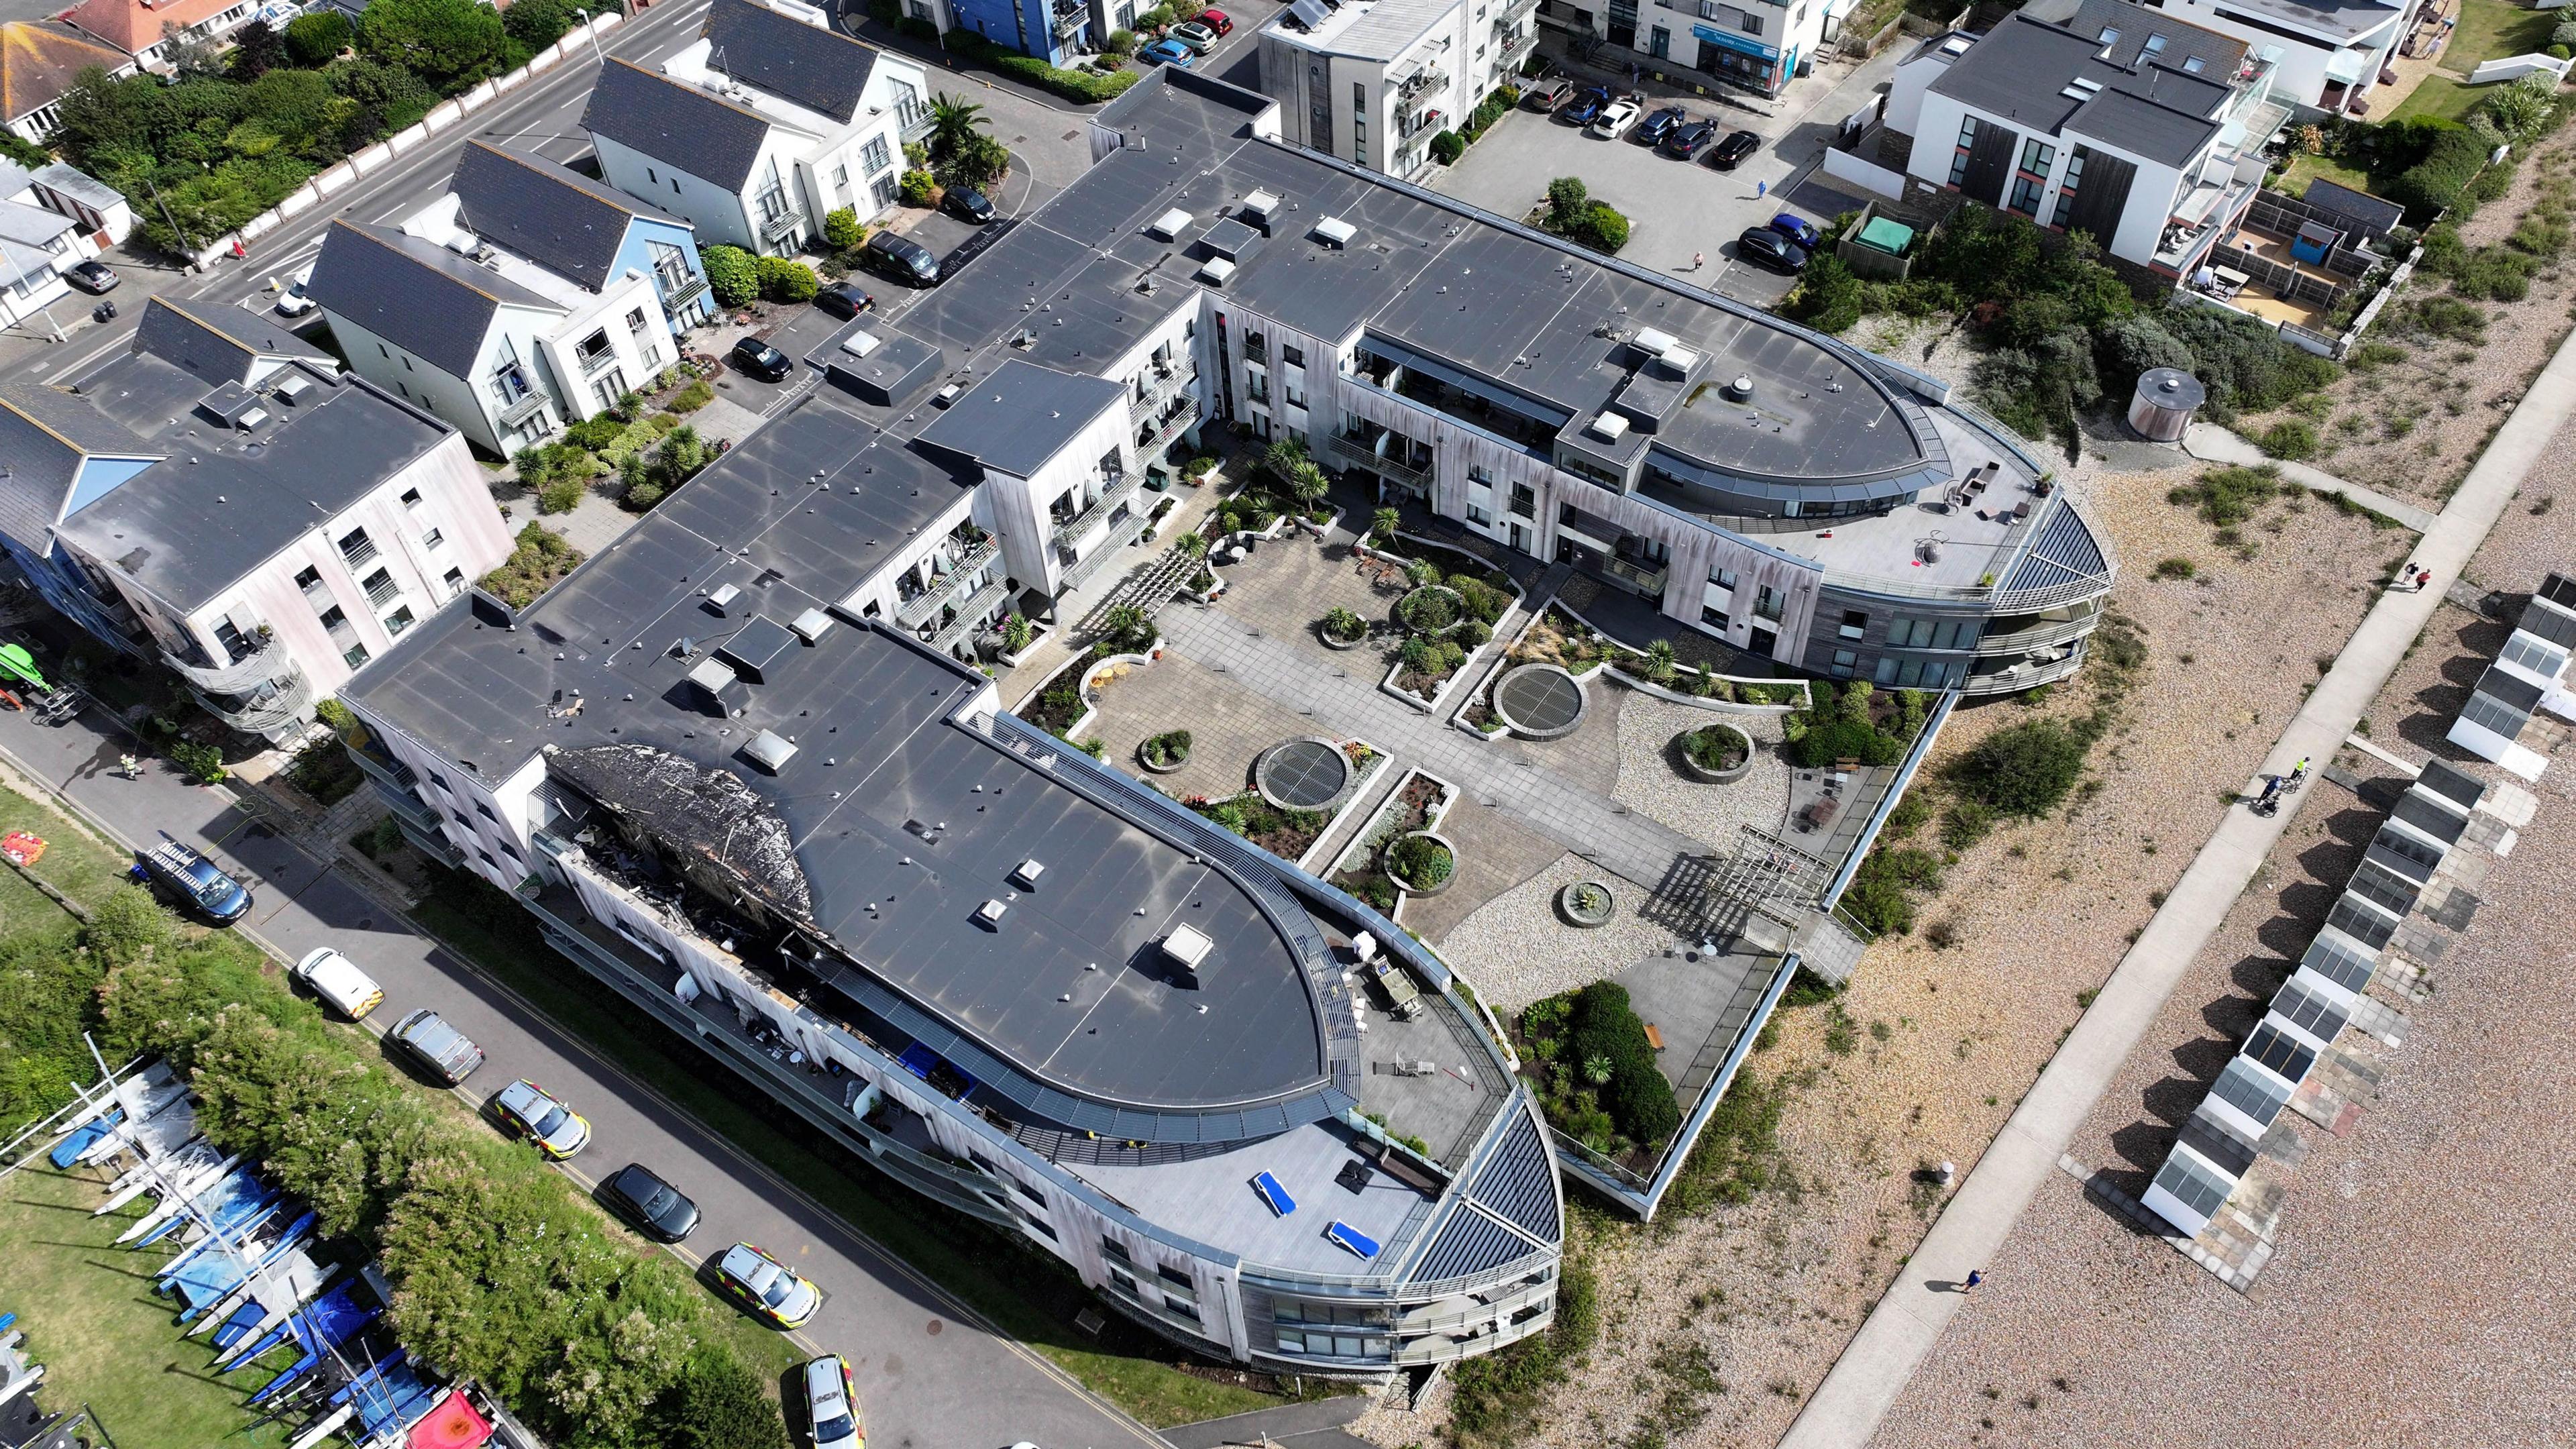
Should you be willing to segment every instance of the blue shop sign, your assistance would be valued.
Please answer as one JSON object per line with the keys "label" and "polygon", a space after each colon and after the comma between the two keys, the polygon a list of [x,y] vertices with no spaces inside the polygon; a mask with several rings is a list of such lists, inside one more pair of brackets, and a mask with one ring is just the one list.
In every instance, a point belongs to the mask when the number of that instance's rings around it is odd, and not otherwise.
{"label": "blue shop sign", "polygon": [[1781,54],[1780,50],[1738,33],[1721,31],[1705,25],[1693,24],[1691,33],[1699,40],[1768,61],[1777,61]]}

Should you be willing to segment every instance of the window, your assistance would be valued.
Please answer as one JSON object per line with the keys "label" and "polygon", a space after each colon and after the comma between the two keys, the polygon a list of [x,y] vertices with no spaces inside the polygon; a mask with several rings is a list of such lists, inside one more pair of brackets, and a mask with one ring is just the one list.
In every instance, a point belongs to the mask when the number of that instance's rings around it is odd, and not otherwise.
{"label": "window", "polygon": [[1288,406],[1303,409],[1307,404],[1306,396],[1303,390],[1295,384],[1283,382],[1284,401]]}
{"label": "window", "polygon": [[1955,186],[1964,182],[1969,164],[1971,150],[1975,143],[1979,123],[1975,117],[1965,117],[1962,122],[1949,174],[1949,184]]}
{"label": "window", "polygon": [[2158,56],[2167,44],[2167,37],[2160,33],[2150,34],[2143,46],[2141,53],[2142,58],[2152,58]]}
{"label": "window", "polygon": [[639,308],[629,310],[625,322],[631,332],[642,333],[647,330],[647,322],[645,310]]}
{"label": "window", "polygon": [[478,800],[475,804],[476,811],[484,818],[497,823],[497,817],[488,804]]}
{"label": "window", "polygon": [[1042,1208],[1047,1204],[1043,1195],[1025,1183],[1015,1179],[1012,1184],[1015,1189],[1030,1202]]}
{"label": "window", "polygon": [[2024,174],[2015,176],[2007,203],[2008,209],[2035,219],[2045,191],[2045,182]]}
{"label": "window", "polygon": [[414,611],[406,604],[384,619],[384,623],[390,637],[398,637],[415,623]]}
{"label": "window", "polygon": [[658,176],[653,168],[648,166],[648,183],[654,184],[658,184]]}
{"label": "window", "polygon": [[1189,1272],[1166,1264],[1156,1266],[1158,1275],[1166,1289],[1195,1295],[1196,1286]]}
{"label": "window", "polygon": [[1303,368],[1305,361],[1302,348],[1294,344],[1282,343],[1280,362],[1286,366]]}
{"label": "window", "polygon": [[323,610],[318,617],[327,630],[336,633],[347,629],[347,622],[344,612],[336,605]]}
{"label": "window", "polygon": [[1108,1276],[1113,1285],[1131,1297],[1139,1297],[1140,1293],[1138,1282],[1132,1275],[1121,1269],[1112,1267],[1108,1271]]}
{"label": "window", "polygon": [[1529,485],[1517,483],[1513,485],[1509,505],[1509,511],[1524,518],[1535,519],[1535,498],[1533,489]]}
{"label": "window", "polygon": [[2114,27],[2104,27],[2099,33],[2097,38],[2100,45],[2107,48],[2117,43],[2122,32]]}
{"label": "window", "polygon": [[1759,586],[1754,611],[1756,616],[1776,623],[1781,620],[1786,597],[1772,586]]}
{"label": "window", "polygon": [[1116,1239],[1103,1235],[1101,1239],[1102,1250],[1106,1258],[1121,1263],[1132,1263],[1132,1258],[1125,1246]]}
{"label": "window", "polygon": [[834,168],[833,177],[836,189],[842,194],[846,195],[849,187],[849,175],[847,165],[839,165]]}
{"label": "window", "polygon": [[247,658],[256,652],[256,646],[234,623],[229,617],[217,624],[214,632],[217,641],[225,651],[230,660],[239,661]]}
{"label": "window", "polygon": [[360,582],[372,602],[380,606],[391,602],[400,594],[400,587],[392,578],[388,569],[379,567]]}
{"label": "window", "polygon": [[345,561],[353,568],[361,565],[375,557],[378,552],[362,526],[353,530],[340,539],[337,546]]}
{"label": "window", "polygon": [[421,545],[424,549],[434,549],[443,545],[443,533],[440,529],[433,527],[422,536]]}
{"label": "window", "polygon": [[415,508],[422,505],[423,499],[421,492],[416,488],[404,490],[400,496],[399,500],[406,508]]}
{"label": "window", "polygon": [[453,786],[440,774],[434,770],[429,773],[429,778],[443,791],[453,792]]}
{"label": "window", "polygon": [[1868,618],[1865,612],[1853,610],[1844,610],[1838,630],[1839,637],[1849,640],[1858,640],[1864,636]]}
{"label": "window", "polygon": [[1471,503],[1467,506],[1466,515],[1469,522],[1477,527],[1490,526],[1493,520],[1490,509]]}
{"label": "window", "polygon": [[1200,1322],[1200,1315],[1193,1302],[1173,1295],[1167,1294],[1163,1305],[1166,1311],[1194,1323]]}
{"label": "window", "polygon": [[1742,29],[1744,33],[1757,36],[1763,34],[1763,18],[1750,12],[1743,12],[1742,17]]}
{"label": "window", "polygon": [[1857,657],[1855,651],[1838,649],[1832,653],[1831,672],[1834,677],[1847,679],[1853,677],[1855,671]]}
{"label": "window", "polygon": [[2203,57],[2195,55],[2185,58],[2182,68],[2188,74],[2200,74],[2207,63]]}
{"label": "window", "polygon": [[2060,181],[2057,206],[2051,224],[2061,228],[2068,224],[2074,208],[2074,197],[2088,153],[2084,148],[2078,147],[2070,152],[2067,169]]}
{"label": "window", "polygon": [[1900,618],[1890,621],[1887,642],[1891,648],[1952,650],[1973,648],[1982,629],[1982,621],[1973,619]]}
{"label": "window", "polygon": [[363,666],[370,657],[369,651],[363,643],[354,643],[344,651],[344,661],[353,669]]}
{"label": "window", "polygon": [[871,181],[871,197],[876,207],[881,209],[893,205],[899,194],[899,178],[890,172]]}
{"label": "window", "polygon": [[1355,113],[1365,116],[1367,108],[1365,84],[1358,82],[1354,82],[1352,88],[1352,102]]}
{"label": "window", "polygon": [[1044,1221],[1021,1213],[1017,1219],[1026,1230],[1051,1242],[1056,1240],[1057,1234],[1050,1224]]}
{"label": "window", "polygon": [[871,175],[884,170],[891,165],[891,153],[885,138],[881,135],[872,138],[864,145],[862,156],[863,170]]}
{"label": "window", "polygon": [[1738,576],[1733,570],[1712,567],[1709,576],[1709,582],[1730,593],[1738,587]]}
{"label": "window", "polygon": [[2029,139],[2025,141],[2020,162],[2021,169],[2044,178],[2052,167],[2054,159],[2054,148],[2035,139]]}
{"label": "window", "polygon": [[294,582],[299,589],[310,590],[320,585],[323,581],[317,567],[308,566],[295,575]]}
{"label": "window", "polygon": [[461,568],[451,567],[445,573],[442,580],[451,598],[465,589],[465,578]]}

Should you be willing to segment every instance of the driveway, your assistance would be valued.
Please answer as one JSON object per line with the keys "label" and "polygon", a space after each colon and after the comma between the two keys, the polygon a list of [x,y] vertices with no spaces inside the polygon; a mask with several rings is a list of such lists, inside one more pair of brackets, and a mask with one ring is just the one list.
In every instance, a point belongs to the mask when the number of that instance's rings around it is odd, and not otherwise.
{"label": "driveway", "polygon": [[793,1337],[803,1352],[842,1351],[854,1363],[874,1440],[885,1445],[982,1449],[1027,1440],[1061,1446],[1147,1446],[1161,1442],[1094,1398],[1033,1352],[986,1329],[974,1314],[804,1196],[555,1027],[522,999],[421,935],[371,895],[258,822],[222,791],[191,787],[157,760],[137,781],[118,778],[113,767],[132,742],[86,714],[59,728],[37,727],[26,713],[0,714],[0,757],[72,801],[124,842],[150,839],[161,829],[198,846],[254,887],[258,903],[243,930],[287,961],[323,944],[337,946],[379,982],[387,999],[370,1020],[389,1024],[416,1007],[434,1006],[489,1054],[467,1091],[475,1104],[516,1076],[546,1082],[592,1120],[596,1141],[565,1171],[582,1188],[628,1161],[646,1162],[701,1204],[703,1225],[676,1253],[692,1266],[738,1239],[762,1244],[821,1286],[829,1297],[817,1319]]}

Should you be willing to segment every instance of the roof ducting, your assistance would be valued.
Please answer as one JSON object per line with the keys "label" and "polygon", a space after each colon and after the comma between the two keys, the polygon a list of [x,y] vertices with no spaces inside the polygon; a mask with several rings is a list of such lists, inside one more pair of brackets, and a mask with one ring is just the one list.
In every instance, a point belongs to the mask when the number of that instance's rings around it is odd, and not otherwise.
{"label": "roof ducting", "polygon": [[1346,248],[1356,236],[1356,226],[1338,217],[1326,217],[1315,223],[1310,233],[1316,240],[1337,249]]}

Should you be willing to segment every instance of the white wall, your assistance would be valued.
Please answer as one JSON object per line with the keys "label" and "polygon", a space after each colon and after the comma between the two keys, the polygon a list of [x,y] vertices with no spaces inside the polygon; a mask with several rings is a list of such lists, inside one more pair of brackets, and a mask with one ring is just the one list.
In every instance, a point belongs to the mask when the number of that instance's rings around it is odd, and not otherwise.
{"label": "white wall", "polygon": [[[2016,167],[2025,144],[2034,138],[2055,149],[2055,160],[2035,218],[2044,226],[2051,219],[2073,147],[2081,144],[2093,152],[2129,162],[2136,167],[2116,235],[2105,248],[2113,255],[2140,265],[2150,264],[2186,172],[2166,163],[2152,160],[2095,137],[2072,134],[2056,136],[2026,131],[1985,112],[1971,110],[1954,97],[1929,91],[1922,95],[1914,146],[1908,160],[1908,174],[1936,187],[1947,187],[1962,119],[1973,114],[1982,126],[1999,126],[2014,133],[2013,158]],[[2012,181],[2008,172],[2003,197],[2010,200]]]}
{"label": "white wall", "polygon": [[[617,188],[693,223],[700,247],[719,242],[757,251],[744,196],[680,170],[594,131],[590,134],[606,180]],[[763,148],[763,160],[774,156],[780,148],[778,132],[774,127]]]}
{"label": "white wall", "polygon": [[[2247,43],[2249,55],[2258,55],[2268,47],[2278,47],[2282,57],[2272,85],[2276,95],[2301,105],[2317,107],[2327,82],[2327,67],[2341,48],[2333,41],[2317,37],[2297,39],[2232,20],[2213,0],[2163,0],[2164,12]],[[2399,7],[2389,7],[2387,25],[2347,47],[2366,57],[2357,72],[2372,85],[2402,36]],[[2373,119],[2386,120],[2385,107],[2375,106]],[[2276,17],[2265,15],[2266,22],[2293,29]]]}
{"label": "white wall", "polygon": [[[650,276],[636,270],[611,279],[595,300],[576,313],[560,318],[504,315],[514,322],[543,322],[543,333],[532,330],[518,338],[521,357],[541,352],[557,386],[555,393],[562,414],[569,419],[586,419],[605,411],[608,405],[596,395],[593,376],[585,372],[578,356],[578,346],[595,332],[605,331],[615,360],[613,368],[623,374],[627,390],[640,389],[659,371],[677,360],[678,347]],[[640,333],[628,325],[629,314],[641,310],[645,327]],[[646,347],[654,348],[654,361],[644,357]],[[596,377],[606,377],[611,369],[603,367]]]}

